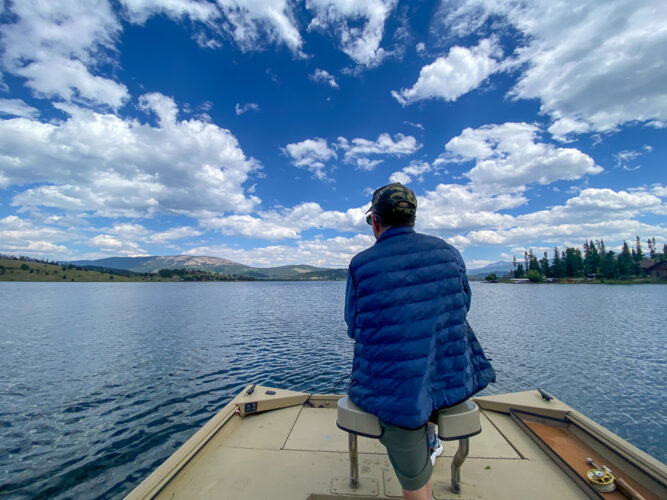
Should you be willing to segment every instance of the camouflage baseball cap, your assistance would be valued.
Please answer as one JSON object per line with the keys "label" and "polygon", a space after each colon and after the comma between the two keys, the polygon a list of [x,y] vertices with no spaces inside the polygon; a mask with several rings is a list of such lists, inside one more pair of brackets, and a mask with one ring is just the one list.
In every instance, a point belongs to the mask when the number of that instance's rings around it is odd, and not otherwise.
{"label": "camouflage baseball cap", "polygon": [[394,183],[382,187],[376,190],[373,195],[371,207],[367,212],[380,212],[392,207],[394,212],[409,215],[416,214],[417,200],[413,191],[400,183]]}

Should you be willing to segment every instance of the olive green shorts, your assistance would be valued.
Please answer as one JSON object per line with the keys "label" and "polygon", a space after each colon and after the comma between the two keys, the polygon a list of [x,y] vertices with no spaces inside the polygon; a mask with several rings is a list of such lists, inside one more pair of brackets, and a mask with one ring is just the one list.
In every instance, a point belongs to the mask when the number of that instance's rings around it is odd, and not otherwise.
{"label": "olive green shorts", "polygon": [[426,430],[426,426],[413,430],[395,426],[382,421],[384,432],[379,441],[387,448],[388,456],[403,489],[411,491],[417,490],[424,486],[431,478],[433,467],[429,455]]}

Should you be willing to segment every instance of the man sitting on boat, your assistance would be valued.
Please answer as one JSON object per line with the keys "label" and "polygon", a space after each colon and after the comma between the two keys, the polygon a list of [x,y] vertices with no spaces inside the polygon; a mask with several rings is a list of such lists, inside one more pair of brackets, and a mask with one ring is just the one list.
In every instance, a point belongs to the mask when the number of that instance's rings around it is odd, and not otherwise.
{"label": "man sitting on boat", "polygon": [[358,407],[381,418],[384,433],[381,439],[407,499],[432,498],[431,474],[435,459],[443,450],[433,425],[427,423],[436,410],[460,403],[495,380],[495,374],[466,320],[471,298],[464,262],[456,249],[440,238],[418,233],[414,230],[417,202],[414,192],[399,182],[375,190],[367,218],[376,239],[376,244],[352,258],[348,272],[345,313],[349,336],[355,340],[353,368],[348,396]]}

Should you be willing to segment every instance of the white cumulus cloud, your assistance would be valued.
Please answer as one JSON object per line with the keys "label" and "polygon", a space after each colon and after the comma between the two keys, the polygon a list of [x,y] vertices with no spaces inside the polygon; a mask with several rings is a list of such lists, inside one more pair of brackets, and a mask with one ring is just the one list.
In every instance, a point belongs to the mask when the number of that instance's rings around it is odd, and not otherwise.
{"label": "white cumulus cloud", "polygon": [[59,98],[69,101],[80,100],[106,104],[115,108],[119,107],[130,97],[124,85],[104,76],[94,74],[99,62],[106,62],[115,49],[116,40],[120,33],[121,27],[107,0],[47,2],[30,0],[12,3],[8,8],[15,15],[14,22],[0,26],[2,45],[2,65],[6,71],[26,79],[26,84],[38,97]]}
{"label": "white cumulus cloud", "polygon": [[380,63],[387,53],[380,45],[383,37],[385,21],[396,7],[397,0],[366,0],[362,2],[352,2],[348,0],[306,0],[306,6],[309,11],[314,12],[314,16],[308,27],[309,30],[316,30],[331,31],[338,38],[341,50],[353,59],[357,64],[368,67],[374,67]]}
{"label": "white cumulus cloud", "polygon": [[631,219],[620,219],[598,222],[551,224],[519,225],[508,229],[472,231],[467,236],[474,245],[521,245],[535,248],[535,242],[543,242],[555,245],[581,245],[585,239],[592,240],[601,238],[608,243],[615,241],[632,240],[637,234],[654,235],[661,239],[667,238],[667,230],[661,227],[644,223]]}
{"label": "white cumulus cloud", "polygon": [[125,7],[127,13],[132,22],[142,24],[151,16],[159,14],[164,14],[174,19],[178,19],[186,16],[195,21],[206,22],[218,17],[221,14],[214,4],[195,0],[121,0],[121,4]]}
{"label": "white cumulus cloud", "polygon": [[0,114],[19,117],[30,118],[35,118],[39,116],[39,112],[35,107],[30,106],[20,99],[0,99]]}
{"label": "white cumulus cloud", "polygon": [[221,45],[220,37],[231,37],[242,51],[262,50],[268,43],[283,43],[296,54],[300,55],[303,42],[293,15],[292,8],[288,0],[218,0],[214,1],[190,0],[121,0],[129,19],[135,23],[144,24],[149,17],[164,14],[177,21],[185,17],[206,27],[209,31],[199,31],[194,38],[202,47],[217,48]]}
{"label": "white cumulus cloud", "polygon": [[251,102],[252,103],[247,103],[243,105],[240,105],[240,103],[236,103],[235,108],[236,115],[241,115],[251,110],[254,111],[259,111],[260,109],[259,105]]}
{"label": "white cumulus cloud", "polygon": [[[641,213],[654,213],[661,209],[661,200],[655,196],[645,191],[631,192],[621,191],[617,192],[607,188],[601,189],[588,188],[583,190],[575,197],[570,199],[563,205],[554,207],[550,209],[517,216],[517,225],[526,227],[539,226],[561,226],[574,228],[578,224],[586,225],[595,224],[603,224],[613,221],[629,221]],[[593,233],[588,237],[604,235],[604,231],[599,233]]]}
{"label": "white cumulus cloud", "polygon": [[297,241],[294,246],[290,245],[275,245],[247,250],[242,250],[225,245],[205,246],[190,249],[186,253],[190,255],[203,255],[218,256],[251,266],[266,267],[279,265],[302,264],[325,267],[333,267],[344,268],[348,266],[352,257],[361,251],[371,246],[376,241],[371,234],[360,234],[352,237],[317,238],[309,241]]}
{"label": "white cumulus cloud", "polygon": [[484,0],[467,0],[460,2],[443,2],[439,15],[446,36],[469,36],[474,33],[484,35],[486,23],[493,19],[495,26],[509,25],[518,32],[521,38],[519,45],[506,63],[521,71],[519,80],[509,95],[519,99],[539,99],[542,111],[552,118],[551,134],[560,139],[569,140],[569,135],[587,132],[611,132],[624,123],[638,121],[650,124],[667,122],[667,65],[663,56],[667,51],[667,32],[664,28],[667,17],[667,3],[661,0],[625,0],[602,2],[595,0],[576,1],[576,10],[571,2],[500,2]]}
{"label": "white cumulus cloud", "polygon": [[256,197],[245,195],[243,184],[259,166],[255,160],[246,157],[234,136],[227,130],[210,123],[196,120],[177,120],[178,109],[171,98],[154,93],[142,97],[142,107],[158,116],[158,126],[152,126],[134,119],[123,119],[113,114],[101,113],[71,105],[58,105],[69,117],[63,121],[46,123],[22,118],[0,120],[0,169],[7,185],[35,185],[13,197],[12,204],[20,208],[49,207],[64,211],[109,216],[147,217],[157,213],[178,213],[194,215],[201,210],[211,209],[244,213],[251,210],[260,202]]}
{"label": "white cumulus cloud", "polygon": [[310,75],[310,79],[316,82],[329,84],[333,88],[338,88],[339,86],[334,77],[328,72],[324,70],[318,68]]}
{"label": "white cumulus cloud", "polygon": [[514,217],[500,212],[504,210],[519,207],[526,203],[527,199],[521,194],[486,194],[473,190],[470,185],[450,184],[440,184],[432,191],[428,191],[422,196],[418,196],[417,227],[427,232],[433,232],[447,236],[454,235],[484,228],[510,227],[514,222]]}
{"label": "white cumulus cloud", "polygon": [[118,223],[114,224],[111,228],[105,229],[104,232],[110,233],[118,236],[122,238],[141,238],[145,236],[151,232],[148,229],[142,225],[137,223],[131,223],[128,222],[124,223]]}
{"label": "white cumulus cloud", "polygon": [[398,133],[393,137],[387,133],[381,133],[375,141],[363,138],[356,138],[349,140],[341,136],[330,147],[326,139],[321,138],[309,139],[296,143],[288,144],[283,150],[295,166],[309,170],[318,178],[322,180],[327,180],[326,163],[331,160],[338,157],[336,150],[343,152],[343,162],[353,164],[358,168],[365,170],[370,170],[383,161],[377,156],[402,156],[412,154],[423,146],[413,137]]}
{"label": "white cumulus cloud", "polygon": [[255,50],[261,47],[262,36],[266,37],[271,42],[281,42],[288,46],[294,53],[300,53],[303,42],[295,21],[290,4],[287,0],[217,0],[217,4],[225,16],[223,27],[233,38],[242,50]]}
{"label": "white cumulus cloud", "polygon": [[218,230],[227,235],[239,235],[268,240],[293,239],[299,238],[303,230],[310,229],[333,229],[344,232],[366,231],[368,227],[365,221],[365,207],[352,208],[345,211],[326,211],[318,204],[314,202],[305,202],[290,208],[286,208],[279,210],[260,211],[255,215],[234,215],[221,217],[211,214],[199,220],[203,228]]}
{"label": "white cumulus cloud", "polygon": [[181,227],[173,227],[164,231],[156,232],[150,235],[149,240],[150,242],[159,244],[198,236],[202,234],[202,231],[196,229],[188,226],[183,226]]}
{"label": "white cumulus cloud", "polygon": [[286,223],[278,224],[263,220],[262,218],[250,215],[231,215],[223,217],[213,217],[208,219],[202,220],[202,226],[208,229],[215,229],[220,230],[222,234],[264,239],[271,240],[279,240],[297,238],[299,233],[298,228],[292,227]]}
{"label": "white cumulus cloud", "polygon": [[667,186],[665,185],[657,184],[652,187],[652,189],[653,193],[658,196],[663,198],[667,198]]}
{"label": "white cumulus cloud", "polygon": [[450,140],[446,146],[447,153],[440,158],[444,161],[475,161],[475,166],[464,174],[476,189],[491,191],[505,191],[522,190],[527,185],[536,183],[544,185],[560,180],[571,180],[578,179],[588,174],[597,174],[604,170],[596,164],[592,158],[576,149],[570,148],[557,148],[551,144],[540,142],[538,138],[539,128],[535,125],[523,123],[506,123],[501,125],[488,125],[475,129],[467,128],[458,136]]}
{"label": "white cumulus cloud", "polygon": [[399,182],[403,184],[409,184],[414,177],[421,183],[423,180],[423,174],[433,171],[429,163],[421,161],[413,161],[406,167],[397,172],[395,172],[389,177],[390,182]]}
{"label": "white cumulus cloud", "polygon": [[64,258],[71,255],[71,252],[64,243],[69,243],[74,237],[71,232],[47,224],[37,225],[31,221],[14,215],[10,215],[0,219],[0,253],[15,255],[26,255],[50,258]]}
{"label": "white cumulus cloud", "polygon": [[349,141],[347,139],[340,137],[336,146],[344,151],[344,160],[349,163],[354,163],[360,168],[367,170],[372,170],[381,160],[371,160],[367,157],[373,155],[402,156],[412,154],[421,148],[422,144],[417,141],[413,136],[409,136],[399,133],[392,138],[390,134],[386,133],[381,133],[375,141],[362,138],[355,138]]}
{"label": "white cumulus cloud", "polygon": [[146,251],[141,248],[138,244],[130,240],[122,239],[106,234],[100,234],[90,239],[86,242],[90,246],[98,249],[103,252],[116,255],[131,256],[143,256],[148,255]]}
{"label": "white cumulus cloud", "polygon": [[495,42],[487,39],[482,41],[475,47],[471,49],[458,46],[452,47],[446,57],[440,57],[430,64],[423,67],[417,81],[412,88],[391,92],[392,96],[404,106],[425,99],[441,98],[447,101],[455,101],[462,95],[476,88],[491,74],[499,70],[500,66],[496,59],[500,55],[500,51]]}
{"label": "white cumulus cloud", "polygon": [[337,156],[335,151],[329,147],[327,141],[322,138],[317,138],[313,139],[307,139],[301,142],[288,144],[283,150],[295,166],[308,170],[320,180],[325,180],[327,179],[325,162]]}
{"label": "white cumulus cloud", "polygon": [[589,188],[583,190],[576,196],[567,200],[565,204],[556,206],[549,209],[520,215],[508,219],[508,225],[476,229],[467,235],[474,244],[517,245],[535,248],[541,242],[563,245],[570,241],[579,246],[585,240],[604,238],[608,242],[634,239],[637,234],[661,238],[667,237],[667,229],[658,225],[653,225],[636,220],[637,216],[644,214],[660,214],[663,209],[659,198],[644,188],[628,191],[616,191],[607,188],[601,189]]}

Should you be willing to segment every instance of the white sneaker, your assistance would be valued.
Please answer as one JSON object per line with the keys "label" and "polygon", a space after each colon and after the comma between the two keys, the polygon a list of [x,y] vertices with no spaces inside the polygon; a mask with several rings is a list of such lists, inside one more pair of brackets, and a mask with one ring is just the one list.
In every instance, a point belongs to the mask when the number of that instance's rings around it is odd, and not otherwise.
{"label": "white sneaker", "polygon": [[436,458],[441,455],[443,451],[443,447],[442,443],[439,438],[435,434],[434,439],[429,445],[429,449],[431,461],[433,466],[435,465]]}

